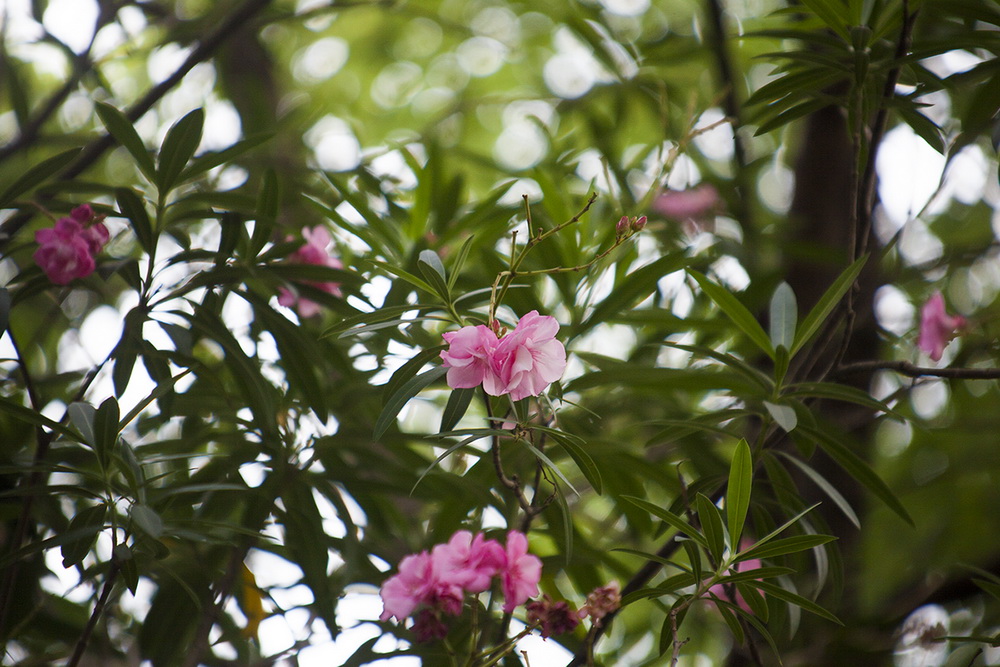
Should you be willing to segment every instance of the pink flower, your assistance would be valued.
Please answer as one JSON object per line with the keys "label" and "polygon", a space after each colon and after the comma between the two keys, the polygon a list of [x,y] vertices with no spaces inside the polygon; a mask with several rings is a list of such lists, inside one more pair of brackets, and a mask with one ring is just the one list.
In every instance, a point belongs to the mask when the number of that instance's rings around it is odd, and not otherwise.
{"label": "pink flower", "polygon": [[485,325],[463,327],[455,332],[444,333],[443,338],[449,345],[449,349],[441,352],[440,356],[444,362],[444,366],[448,367],[447,382],[451,388],[471,388],[482,384],[487,375],[492,373],[492,357],[498,342],[496,335]]}
{"label": "pink flower", "polygon": [[435,571],[434,559],[426,550],[420,553],[404,557],[400,563],[398,574],[385,581],[380,591],[383,602],[383,611],[379,619],[384,621],[394,616],[399,622],[411,615],[420,606],[432,607],[453,615],[460,614],[462,605],[462,592],[460,587],[448,581],[441,580]]}
{"label": "pink flower", "polygon": [[561,377],[566,367],[566,353],[563,344],[554,338],[560,326],[554,317],[540,316],[537,311],[531,311],[520,319],[515,329],[500,340],[491,357],[491,372],[484,375],[483,386],[488,394],[496,396],[508,394],[516,401],[526,397],[539,395],[548,385]]}
{"label": "pink flower", "polygon": [[458,586],[470,593],[477,593],[487,590],[490,586],[492,578],[500,571],[504,564],[505,554],[503,549],[497,541],[485,539],[482,533],[478,533],[474,536],[468,531],[457,531],[447,544],[435,546],[432,552],[435,575],[439,581]]}
{"label": "pink flower", "polygon": [[917,345],[919,349],[928,354],[932,360],[936,362],[940,360],[944,349],[957,330],[965,326],[966,320],[961,316],[950,316],[946,314],[944,298],[940,292],[935,292],[924,305],[921,310],[921,320]]}
{"label": "pink flower", "polygon": [[[324,266],[339,269],[344,265],[337,259],[329,255],[327,248],[333,239],[328,231],[323,225],[318,225],[312,228],[304,228],[301,233],[307,242],[288,256],[287,262],[292,263]],[[303,297],[298,296],[289,289],[284,287],[279,290],[278,305],[289,307],[295,304],[300,317],[312,317],[320,312],[320,305]],[[341,293],[338,283],[332,282],[308,282],[307,284],[339,297]]]}
{"label": "pink flower", "polygon": [[688,190],[668,190],[659,195],[654,201],[652,205],[653,210],[665,217],[677,220],[696,220],[704,217],[718,206],[719,202],[718,191],[710,184],[702,184]]}
{"label": "pink flower", "polygon": [[78,221],[72,218],[60,218],[53,228],[35,231],[35,239],[39,246],[33,256],[35,261],[43,270],[52,282],[61,285],[67,284],[76,278],[84,277],[92,273],[96,266],[91,249],[92,245],[89,237]]}
{"label": "pink flower", "polygon": [[505,601],[503,608],[504,613],[510,613],[519,605],[538,594],[538,585],[541,575],[541,560],[535,556],[527,553],[528,545],[527,538],[524,534],[517,531],[509,531],[507,538],[505,553],[506,561],[501,572],[501,583]]}

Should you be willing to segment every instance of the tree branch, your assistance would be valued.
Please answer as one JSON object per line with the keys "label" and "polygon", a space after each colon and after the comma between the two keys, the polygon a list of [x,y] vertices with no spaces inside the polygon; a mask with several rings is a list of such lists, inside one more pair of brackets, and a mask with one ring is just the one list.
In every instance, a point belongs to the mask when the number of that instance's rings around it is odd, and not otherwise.
{"label": "tree branch", "polygon": [[921,367],[906,361],[889,361],[876,360],[870,361],[857,362],[841,366],[834,370],[831,374],[835,376],[859,373],[869,373],[878,370],[891,370],[910,377],[937,377],[953,379],[1000,379],[1000,369],[992,368],[937,368]]}

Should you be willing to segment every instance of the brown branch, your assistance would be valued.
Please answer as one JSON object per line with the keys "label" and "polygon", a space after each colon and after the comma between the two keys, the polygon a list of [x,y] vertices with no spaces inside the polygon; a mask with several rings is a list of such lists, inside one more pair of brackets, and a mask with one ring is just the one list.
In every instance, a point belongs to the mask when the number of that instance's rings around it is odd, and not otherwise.
{"label": "brown branch", "polygon": [[831,374],[835,376],[859,373],[869,373],[878,370],[891,370],[910,377],[937,377],[953,379],[1000,379],[1000,369],[992,368],[937,368],[921,367],[906,361],[886,361],[876,360],[851,363],[835,369]]}
{"label": "brown branch", "polygon": [[74,653],[65,667],[76,667],[81,659],[94,629],[108,602],[119,571],[116,561],[113,557],[110,563],[109,571],[100,596],[96,603],[93,611],[75,647]]}

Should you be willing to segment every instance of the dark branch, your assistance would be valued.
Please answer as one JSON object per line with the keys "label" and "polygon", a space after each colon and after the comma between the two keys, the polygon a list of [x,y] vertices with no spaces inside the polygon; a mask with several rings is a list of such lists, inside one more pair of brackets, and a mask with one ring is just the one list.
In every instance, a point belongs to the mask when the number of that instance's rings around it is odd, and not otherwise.
{"label": "dark branch", "polygon": [[832,375],[838,376],[859,373],[869,373],[879,370],[891,370],[910,377],[937,377],[953,379],[1000,379],[1000,369],[992,368],[937,368],[921,367],[906,361],[886,361],[876,360],[851,363],[833,370]]}

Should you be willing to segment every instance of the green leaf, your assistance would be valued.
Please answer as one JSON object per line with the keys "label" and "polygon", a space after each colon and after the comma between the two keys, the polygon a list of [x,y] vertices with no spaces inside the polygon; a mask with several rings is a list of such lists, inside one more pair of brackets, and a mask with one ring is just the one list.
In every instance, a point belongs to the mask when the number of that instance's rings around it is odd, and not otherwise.
{"label": "green leaf", "polygon": [[162,537],[164,528],[162,519],[153,509],[146,505],[136,503],[131,506],[129,513],[132,522],[145,534],[153,538],[157,538]]}
{"label": "green leaf", "polygon": [[91,404],[84,402],[75,402],[70,404],[68,412],[70,423],[77,428],[86,443],[96,448],[96,441],[94,423],[95,422],[96,410]]}
{"label": "green leaf", "polygon": [[864,391],[855,387],[827,382],[816,382],[814,383],[798,383],[786,387],[784,396],[791,398],[818,398],[848,402],[864,406],[877,411],[891,415],[899,419],[904,417],[883,402],[872,397]]}
{"label": "green leaf", "polygon": [[779,426],[787,432],[793,431],[797,425],[797,416],[795,410],[790,406],[781,404],[777,404],[769,401],[764,401],[765,408]]}
{"label": "green leaf", "polygon": [[329,546],[323,524],[323,520],[315,500],[314,487],[307,475],[302,474],[285,485],[281,498],[285,506],[282,521],[287,546],[293,561],[302,569],[304,582],[313,594],[315,610],[327,625],[331,635],[335,636],[339,633],[335,616],[336,596],[327,573],[329,565]]}
{"label": "green leaf", "polygon": [[654,515],[660,518],[679,531],[706,549],[709,548],[708,542],[705,536],[699,531],[686,522],[684,519],[666,509],[653,504],[643,499],[628,495],[622,495],[621,498]]}
{"label": "green leaf", "polygon": [[102,461],[108,462],[118,437],[120,412],[117,401],[114,397],[110,397],[104,401],[95,413],[93,422],[95,446],[98,454]]}
{"label": "green leaf", "polygon": [[547,433],[560,444],[574,461],[596,492],[601,495],[603,491],[603,484],[600,469],[586,450],[582,439],[554,428],[533,425],[532,429]]}
{"label": "green leaf", "polygon": [[97,114],[111,136],[130,153],[141,171],[150,182],[155,182],[156,176],[156,170],[152,158],[135,129],[132,122],[116,108],[98,101],[95,106]]}
{"label": "green leaf", "polygon": [[204,111],[200,108],[192,111],[175,123],[166,134],[160,149],[158,170],[156,176],[156,183],[161,199],[172,189],[185,166],[194,154],[201,140],[204,121]]}
{"label": "green leaf", "polygon": [[814,614],[831,621],[839,625],[844,625],[837,617],[816,603],[770,582],[753,580],[746,583],[759,589],[766,594],[799,607]]}
{"label": "green leaf", "polygon": [[442,418],[439,431],[448,431],[452,429],[465,414],[475,394],[475,388],[462,388],[453,390],[442,414]]}
{"label": "green leaf", "polygon": [[260,187],[256,204],[256,216],[250,241],[249,256],[253,258],[257,257],[272,235],[276,222],[280,200],[280,190],[276,174],[273,169],[268,169],[264,174],[263,181]]}
{"label": "green leaf", "polygon": [[787,349],[791,349],[794,339],[797,322],[797,304],[795,295],[788,283],[783,281],[775,290],[770,305],[770,337],[772,344],[775,348],[783,346]]}
{"label": "green leaf", "polygon": [[81,536],[73,541],[66,542],[61,545],[61,553],[63,557],[63,566],[67,568],[80,564],[90,551],[96,540],[97,536],[104,527],[104,521],[107,507],[104,503],[89,507],[78,512],[68,524],[67,531]]}
{"label": "green leaf", "polygon": [[453,289],[456,282],[465,264],[473,242],[475,237],[474,235],[470,235],[463,243],[452,263],[452,267],[450,273],[447,283],[447,287],[449,292]]}
{"label": "green leaf", "polygon": [[437,254],[433,251],[429,250],[424,250],[419,253],[418,262],[418,267],[423,275],[439,297],[446,301],[449,301],[449,291],[444,266]]}
{"label": "green leaf", "polygon": [[684,253],[671,253],[633,271],[626,276],[614,288],[609,295],[597,304],[584,322],[580,325],[576,335],[587,331],[595,325],[609,320],[619,313],[626,312],[654,292],[657,288],[657,281],[664,276],[684,268],[690,260]]}
{"label": "green leaf", "polygon": [[131,549],[127,544],[119,543],[113,549],[113,557],[118,566],[127,587],[133,595],[135,595],[139,579],[138,568]]}
{"label": "green leaf", "polygon": [[805,473],[834,503],[845,515],[854,526],[859,529],[861,528],[859,519],[851,505],[837,489],[818,472],[813,468],[795,456],[789,455],[783,452],[777,451],[776,453],[781,455]]}
{"label": "green leaf", "polygon": [[444,346],[440,345],[422,350],[397,369],[382,388],[383,405],[407,382],[415,376],[426,364],[438,359]]}
{"label": "green leaf", "polygon": [[738,548],[750,503],[753,472],[753,458],[749,445],[745,440],[741,440],[737,445],[731,464],[725,503],[731,546],[734,551]]}
{"label": "green leaf", "polygon": [[688,273],[698,282],[702,289],[733,322],[741,330],[763,351],[773,359],[774,355],[774,350],[768,337],[761,326],[745,306],[728,290],[710,280],[699,272],[689,268]]}
{"label": "green leaf", "polygon": [[838,539],[834,536],[809,534],[788,537],[774,540],[765,544],[756,544],[737,555],[735,562],[756,559],[768,559],[792,553],[796,553],[817,547]]}
{"label": "green leaf", "polygon": [[443,376],[449,370],[443,366],[438,366],[420,375],[415,376],[400,387],[386,402],[375,424],[373,437],[378,440],[396,419],[400,411],[406,403],[422,390]]}
{"label": "green leaf", "polygon": [[142,200],[131,188],[115,188],[115,195],[121,214],[130,221],[132,228],[141,247],[148,253],[152,252],[155,244],[153,228]]}
{"label": "green leaf", "polygon": [[556,474],[577,496],[581,495],[575,487],[565,475],[551,459],[529,441],[527,440],[520,441],[528,448],[531,453]]}
{"label": "green leaf", "polygon": [[700,493],[696,495],[695,505],[702,528],[708,543],[709,551],[716,563],[721,562],[725,547],[725,534],[721,514],[717,506],[705,496]]}
{"label": "green leaf", "polygon": [[53,176],[72,161],[80,152],[81,148],[74,148],[62,152],[45,160],[31,168],[6,188],[0,196],[0,209],[8,208],[10,203],[19,196]]}
{"label": "green leaf", "polygon": [[793,357],[817,332],[846,293],[853,285],[868,259],[868,255],[864,255],[853,263],[837,278],[807,315],[796,334],[790,353]]}
{"label": "green leaf", "polygon": [[898,499],[888,486],[866,462],[835,438],[823,431],[800,425],[798,432],[817,444],[847,472],[881,500],[894,512],[911,526],[915,525],[911,517]]}
{"label": "green leaf", "polygon": [[216,167],[230,162],[247,151],[268,140],[272,137],[274,133],[261,133],[246,138],[221,151],[206,152],[192,161],[180,174],[177,178],[177,183],[182,183],[192,179]]}
{"label": "green leaf", "polygon": [[848,14],[848,8],[844,3],[838,0],[802,0],[802,4],[811,9],[816,16],[825,24],[845,40],[849,40],[850,36],[847,28]]}

